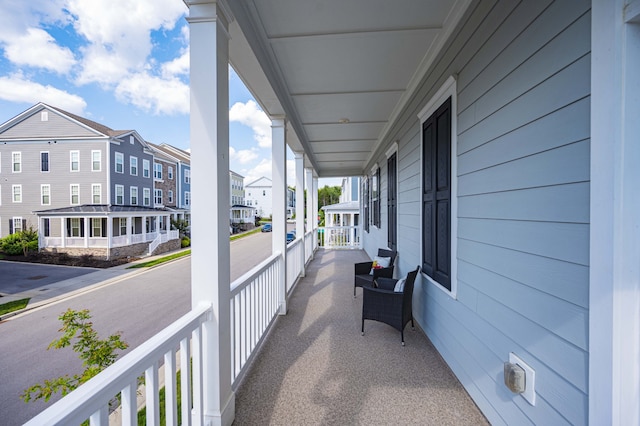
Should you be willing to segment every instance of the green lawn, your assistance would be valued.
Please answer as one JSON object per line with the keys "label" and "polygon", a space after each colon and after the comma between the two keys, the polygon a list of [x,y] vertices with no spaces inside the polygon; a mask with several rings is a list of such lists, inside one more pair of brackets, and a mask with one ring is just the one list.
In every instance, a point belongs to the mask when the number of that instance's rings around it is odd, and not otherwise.
{"label": "green lawn", "polygon": [[154,266],[174,259],[186,256],[191,254],[191,249],[176,253],[153,260],[146,262],[135,264],[128,267],[127,269],[136,268],[141,268]]}
{"label": "green lawn", "polygon": [[26,307],[30,299],[31,298],[25,298],[18,300],[14,301],[5,303],[0,305],[0,315],[2,315],[18,310],[22,309]]}

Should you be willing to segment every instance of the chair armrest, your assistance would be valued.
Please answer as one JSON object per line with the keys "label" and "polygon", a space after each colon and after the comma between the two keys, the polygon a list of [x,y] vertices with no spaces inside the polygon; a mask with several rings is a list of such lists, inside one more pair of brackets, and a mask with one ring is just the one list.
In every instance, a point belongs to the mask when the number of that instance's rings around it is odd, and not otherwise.
{"label": "chair armrest", "polygon": [[371,261],[367,262],[355,263],[355,275],[359,275],[368,274],[370,273],[373,263],[374,262]]}
{"label": "chair armrest", "polygon": [[373,309],[384,309],[386,308],[393,309],[393,306],[402,305],[403,297],[403,293],[397,293],[392,290],[388,290],[380,288],[367,287],[363,287],[363,308],[368,310]]}
{"label": "chair armrest", "polygon": [[377,285],[377,288],[387,290],[393,291],[398,280],[390,278],[380,277],[374,280]]}
{"label": "chair armrest", "polygon": [[389,266],[391,267],[374,269],[374,280],[380,278],[387,278],[391,279],[393,275],[393,266]]}

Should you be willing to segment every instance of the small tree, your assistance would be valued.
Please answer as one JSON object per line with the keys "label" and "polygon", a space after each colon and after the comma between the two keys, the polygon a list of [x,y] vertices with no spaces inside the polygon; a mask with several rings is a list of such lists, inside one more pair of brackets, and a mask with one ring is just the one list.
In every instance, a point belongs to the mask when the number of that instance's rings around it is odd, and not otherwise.
{"label": "small tree", "polygon": [[171,225],[172,228],[179,231],[179,233],[180,237],[189,236],[189,225],[187,221],[183,219],[179,219],[175,220],[171,219],[170,221]]}
{"label": "small tree", "polygon": [[76,311],[69,309],[58,318],[63,324],[62,328],[58,330],[63,333],[62,337],[51,342],[47,349],[59,349],[72,345],[73,351],[78,353],[83,362],[84,372],[71,376],[67,375],[50,380],[45,380],[43,384],[36,384],[25,390],[20,396],[25,402],[41,399],[48,401],[55,394],[60,392],[63,397],[114,363],[117,357],[116,350],[125,350],[129,345],[120,338],[120,332],[111,335],[106,339],[100,340],[97,333],[93,327],[89,310]]}

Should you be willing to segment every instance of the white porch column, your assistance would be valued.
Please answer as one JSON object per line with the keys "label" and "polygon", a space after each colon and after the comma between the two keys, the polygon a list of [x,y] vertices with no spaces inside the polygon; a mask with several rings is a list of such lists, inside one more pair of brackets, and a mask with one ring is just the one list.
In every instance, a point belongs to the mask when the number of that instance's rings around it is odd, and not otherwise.
{"label": "white porch column", "polygon": [[107,216],[107,220],[106,224],[107,230],[107,249],[109,250],[112,248],[113,244],[113,218],[109,216]]}
{"label": "white porch column", "polygon": [[90,226],[89,221],[90,223],[90,218],[86,217],[84,217],[84,247],[88,249],[88,245],[89,233]]}
{"label": "white porch column", "polygon": [[590,205],[589,348],[589,425],[640,425],[640,318],[640,194],[637,189],[639,178],[640,144],[638,143],[640,107],[640,2],[621,0],[593,0],[591,15],[591,160]]}
{"label": "white porch column", "polygon": [[272,119],[272,213],[272,253],[278,252],[282,253],[282,267],[278,279],[278,295],[280,307],[279,314],[283,315],[287,313],[286,296],[286,254],[287,250],[286,235],[287,184],[286,175],[286,121],[284,117]]}
{"label": "white porch column", "polygon": [[132,230],[132,217],[130,216],[126,218],[126,228],[127,226],[126,235],[126,243],[127,245],[131,245],[133,231]]}
{"label": "white porch column", "polygon": [[305,212],[304,205],[304,153],[295,153],[296,189],[296,211],[295,209],[296,217],[296,236],[302,238],[302,249],[300,252],[301,276],[305,277],[305,247],[304,216]]}
{"label": "white porch column", "polygon": [[312,188],[312,182],[313,174],[312,169],[308,168],[305,170],[306,202],[306,227],[305,231],[308,232],[313,229],[312,221],[313,217],[312,211],[313,213]]}
{"label": "white porch column", "polygon": [[[312,179],[312,192],[311,190],[312,196],[312,228],[314,231],[314,250],[318,245],[318,230],[317,232],[318,226],[318,178],[314,176]],[[327,234],[325,229],[324,237],[326,242]]]}
{"label": "white porch column", "polygon": [[145,242],[147,241],[147,235],[146,237],[147,231],[147,216],[142,216],[141,219],[142,241]]}
{"label": "white porch column", "polygon": [[66,220],[65,216],[60,218],[61,226],[61,246],[62,248],[66,247],[67,230],[66,227]]}
{"label": "white porch column", "polygon": [[229,37],[227,27],[231,17],[222,4],[215,1],[186,0],[189,7],[190,41],[190,128],[192,156],[191,171],[191,184],[192,204],[191,208],[192,240],[192,306],[204,304],[212,306],[213,316],[203,327],[203,367],[204,413],[193,413],[207,425],[231,425],[235,415],[235,396],[231,387],[230,286],[229,205],[229,142],[228,43]]}

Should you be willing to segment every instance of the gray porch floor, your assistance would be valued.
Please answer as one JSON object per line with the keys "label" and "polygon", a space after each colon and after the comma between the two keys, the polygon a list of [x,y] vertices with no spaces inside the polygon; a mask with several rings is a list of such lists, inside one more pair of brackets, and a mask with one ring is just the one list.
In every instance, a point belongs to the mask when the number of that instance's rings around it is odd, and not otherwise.
{"label": "gray porch floor", "polygon": [[290,299],[287,315],[279,317],[250,370],[236,391],[235,425],[353,425],[357,424],[396,425],[482,425],[488,423],[430,342],[418,328],[412,331],[409,323],[405,331],[406,347],[401,346],[400,333],[388,325],[371,321],[365,321],[365,336],[360,333],[362,298],[361,288],[357,292],[357,298],[353,299],[353,263],[369,259],[363,251],[318,250],[307,269],[306,277],[301,280]]}

